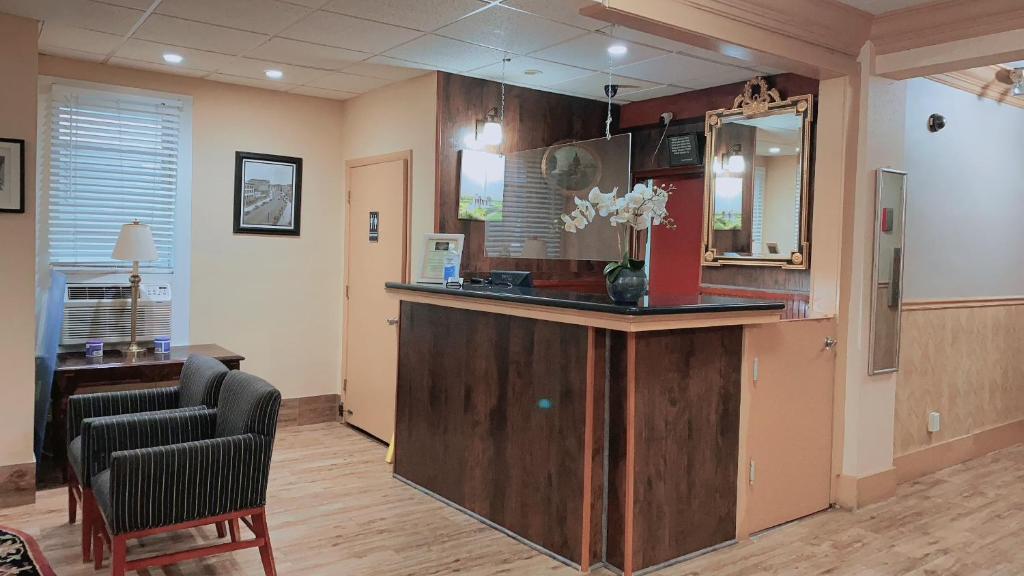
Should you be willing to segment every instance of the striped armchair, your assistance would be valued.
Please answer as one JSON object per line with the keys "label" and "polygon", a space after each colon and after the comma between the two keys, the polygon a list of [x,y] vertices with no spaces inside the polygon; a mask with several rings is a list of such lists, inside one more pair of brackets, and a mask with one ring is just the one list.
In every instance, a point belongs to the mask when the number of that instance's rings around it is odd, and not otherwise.
{"label": "striped armchair", "polygon": [[[107,466],[92,478],[94,496],[103,521],[97,521],[93,554],[97,568],[102,564],[104,544],[110,544],[114,576],[154,566],[246,548],[260,548],[266,576],[276,575],[265,511],[268,478],[281,398],[279,391],[260,378],[235,370],[225,378],[217,409],[106,418],[92,425],[92,454]],[[226,522],[230,525],[231,541],[184,552],[126,561],[126,541],[150,535]],[[239,519],[253,531],[254,539],[242,540],[239,531]]]}
{"label": "striped armchair", "polygon": [[93,428],[105,418],[161,411],[192,411],[216,407],[222,383],[228,372],[227,368],[216,359],[194,355],[185,360],[178,386],[144,390],[78,395],[68,399],[68,482],[69,520],[72,525],[76,521],[77,499],[82,501],[82,553],[85,560],[90,560],[95,512],[91,488],[91,478],[107,467],[105,463],[93,457]]}

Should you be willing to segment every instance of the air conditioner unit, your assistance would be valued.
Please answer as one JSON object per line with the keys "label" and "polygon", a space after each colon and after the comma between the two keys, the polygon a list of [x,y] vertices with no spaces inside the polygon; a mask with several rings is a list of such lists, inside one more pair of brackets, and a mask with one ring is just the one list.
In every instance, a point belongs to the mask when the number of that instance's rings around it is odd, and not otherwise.
{"label": "air conditioner unit", "polygon": [[[129,284],[117,283],[67,283],[64,302],[64,317],[61,338],[61,346],[79,346],[90,340],[100,340],[106,343],[130,342],[131,304],[131,289]],[[170,284],[140,284],[140,296],[137,323],[137,338],[138,342],[151,341],[158,336],[171,336],[172,314],[172,298]]]}

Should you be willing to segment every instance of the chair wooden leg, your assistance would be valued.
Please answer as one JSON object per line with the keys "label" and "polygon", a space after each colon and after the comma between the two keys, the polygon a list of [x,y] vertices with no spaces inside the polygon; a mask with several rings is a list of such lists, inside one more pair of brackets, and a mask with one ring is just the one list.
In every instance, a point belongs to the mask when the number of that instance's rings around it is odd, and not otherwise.
{"label": "chair wooden leg", "polygon": [[68,483],[67,481],[68,488],[69,524],[75,524],[76,520],[77,506],[76,492],[77,480],[74,475],[70,470],[67,472],[68,476]]}
{"label": "chair wooden leg", "polygon": [[98,570],[102,567],[104,555],[104,541],[100,530],[93,530],[93,549],[92,554],[94,566],[94,569]]}
{"label": "chair wooden leg", "polygon": [[93,526],[94,516],[93,509],[95,505],[92,499],[92,490],[82,489],[82,523],[81,527],[82,531],[81,538],[82,546],[83,562],[90,562],[92,555]]}
{"label": "chair wooden leg", "polygon": [[235,518],[228,521],[229,530],[231,539],[231,542],[237,542],[241,540],[240,531],[239,520]]}
{"label": "chair wooden leg", "polygon": [[125,576],[126,568],[126,538],[122,535],[117,535],[112,538],[111,548],[112,576]]}
{"label": "chair wooden leg", "polygon": [[276,568],[272,550],[266,516],[265,509],[261,509],[259,512],[253,515],[253,525],[255,529],[256,536],[263,538],[264,544],[259,547],[262,561],[264,568],[265,576],[276,576]]}
{"label": "chair wooden leg", "polygon": [[224,538],[227,534],[227,530],[224,522],[217,522],[215,525],[218,538]]}

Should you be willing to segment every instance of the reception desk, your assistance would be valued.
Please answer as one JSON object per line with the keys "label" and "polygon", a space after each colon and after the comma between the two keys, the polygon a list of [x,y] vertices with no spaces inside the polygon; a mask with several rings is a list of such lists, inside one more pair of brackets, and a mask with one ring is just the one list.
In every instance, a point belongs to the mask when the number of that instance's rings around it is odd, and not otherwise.
{"label": "reception desk", "polygon": [[604,563],[628,575],[669,563],[735,539],[741,368],[744,326],[778,321],[784,303],[697,296],[651,299],[636,306],[616,306],[605,297],[554,290],[478,287],[462,289],[390,283],[387,290],[401,300],[400,336],[394,473],[400,479],[583,571]]}

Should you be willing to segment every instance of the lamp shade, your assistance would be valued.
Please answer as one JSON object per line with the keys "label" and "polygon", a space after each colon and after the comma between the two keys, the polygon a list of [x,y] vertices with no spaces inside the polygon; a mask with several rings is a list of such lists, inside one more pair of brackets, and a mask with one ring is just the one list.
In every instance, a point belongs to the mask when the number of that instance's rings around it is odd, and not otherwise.
{"label": "lamp shade", "polygon": [[158,253],[153,238],[151,230],[148,225],[135,222],[123,225],[112,255],[113,259],[125,261],[151,261],[158,259]]}

